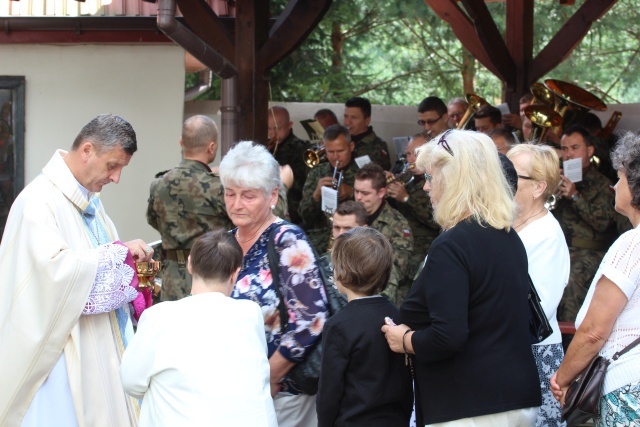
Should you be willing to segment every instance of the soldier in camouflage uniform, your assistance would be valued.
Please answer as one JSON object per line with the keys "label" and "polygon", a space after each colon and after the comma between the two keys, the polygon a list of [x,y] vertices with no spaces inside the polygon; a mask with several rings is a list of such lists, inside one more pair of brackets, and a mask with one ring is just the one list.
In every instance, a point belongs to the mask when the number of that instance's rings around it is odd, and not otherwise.
{"label": "soldier in camouflage uniform", "polygon": [[[414,280],[418,270],[425,258],[432,241],[440,234],[440,226],[433,220],[433,212],[429,195],[423,190],[424,184],[424,174],[415,168],[416,149],[427,142],[422,135],[418,134],[411,139],[405,150],[406,159],[408,164],[414,164],[414,169],[407,172],[407,175],[400,174],[399,179],[387,184],[387,200],[391,206],[400,212],[408,221],[412,231],[414,241],[412,254],[409,260],[409,267],[406,279],[402,281],[398,289],[397,296],[398,301],[403,301]],[[406,175],[414,178],[406,185],[401,181]],[[392,175],[387,172],[387,176]]]}
{"label": "soldier in camouflage uniform", "polygon": [[[191,276],[186,269],[186,263],[191,247],[197,238],[206,232],[219,228],[228,230],[234,227],[226,212],[223,190],[218,176],[212,172],[208,165],[214,161],[218,146],[218,130],[215,122],[206,116],[198,115],[184,121],[180,143],[183,151],[183,159],[175,168],[157,174],[150,187],[150,196],[148,200],[147,222],[160,233],[162,240],[162,269],[160,275],[162,286],[161,301],[177,300],[189,295],[191,288]],[[284,185],[280,190],[278,204],[274,211],[275,215],[284,215],[287,209],[286,192]]]}
{"label": "soldier in camouflage uniform", "polygon": [[574,321],[586,295],[587,291],[604,255],[615,238],[616,232],[614,202],[614,195],[609,186],[611,182],[590,165],[590,159],[594,151],[594,147],[588,131],[580,126],[571,126],[565,131],[561,140],[562,156],[563,161],[576,158],[582,158],[583,172],[582,182],[573,183],[563,175],[559,191],[561,197],[553,211],[563,230],[569,247],[571,264],[570,278],[558,310],[558,319],[562,321]]}
{"label": "soldier in camouflage uniform", "polygon": [[387,143],[379,138],[375,133],[370,125],[371,119],[371,104],[367,99],[359,97],[352,97],[345,104],[344,121],[344,125],[348,128],[351,135],[351,139],[355,144],[355,151],[354,158],[368,155],[372,162],[376,163],[386,170],[391,169],[391,161],[388,152]]}
{"label": "soldier in camouflage uniform", "polygon": [[383,293],[393,302],[398,305],[403,301],[398,299],[397,290],[399,285],[406,280],[412,269],[409,266],[409,261],[413,251],[413,235],[408,221],[401,213],[394,209],[385,201],[386,193],[386,176],[383,169],[374,163],[370,163],[361,168],[356,174],[354,186],[354,196],[356,201],[363,204],[368,215],[367,225],[381,232],[391,243],[394,253],[394,263],[389,284]]}
{"label": "soldier in camouflage uniform", "polygon": [[293,124],[290,120],[289,113],[286,108],[279,106],[273,106],[268,113],[268,133],[270,141],[275,141],[274,146],[269,150],[273,153],[275,151],[274,157],[281,166],[289,165],[293,171],[294,179],[293,185],[288,191],[287,196],[289,221],[299,225],[302,221],[298,213],[298,209],[302,196],[302,191],[307,175],[309,169],[304,162],[304,153],[310,146],[309,142],[301,140],[294,135],[292,128]]}
{"label": "soldier in camouflage uniform", "polygon": [[353,198],[353,184],[358,167],[353,160],[352,155],[355,144],[351,141],[348,129],[340,125],[333,125],[326,129],[323,136],[323,140],[326,152],[328,163],[322,163],[311,170],[308,175],[303,190],[304,197],[299,206],[299,213],[303,221],[305,231],[310,241],[318,253],[326,253],[331,234],[331,224],[322,208],[321,190],[323,186],[331,187],[334,170],[337,163],[340,172],[342,172],[342,181],[338,194],[339,202]]}
{"label": "soldier in camouflage uniform", "polygon": [[447,130],[449,121],[448,111],[447,107],[441,99],[433,95],[422,100],[418,107],[418,124],[423,127],[424,131],[423,133],[427,139],[435,138],[439,134]]}
{"label": "soldier in camouflage uniform", "polygon": [[206,232],[217,228],[230,229],[233,225],[227,216],[219,177],[213,174],[208,165],[216,158],[218,131],[214,121],[205,116],[193,116],[185,121],[180,142],[183,152],[183,158],[176,168],[157,174],[151,185],[147,213],[147,222],[161,233],[163,260],[161,275],[163,286],[161,297],[162,301],[179,299],[189,295],[191,287],[191,276],[187,271],[186,262],[191,246],[197,238]]}
{"label": "soldier in camouflage uniform", "polygon": [[[356,227],[366,226],[367,214],[363,205],[352,200],[348,200],[339,204],[332,217],[331,241],[333,242],[338,236]],[[335,285],[333,274],[333,266],[331,258],[331,244],[325,253],[319,257],[319,263],[327,266],[327,268],[331,273],[328,279]]]}

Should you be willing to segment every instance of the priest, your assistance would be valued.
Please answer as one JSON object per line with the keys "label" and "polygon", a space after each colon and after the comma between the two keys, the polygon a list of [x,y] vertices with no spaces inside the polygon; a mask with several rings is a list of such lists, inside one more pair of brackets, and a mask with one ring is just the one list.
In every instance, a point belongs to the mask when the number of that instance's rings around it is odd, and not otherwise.
{"label": "priest", "polygon": [[120,382],[119,365],[122,352],[133,333],[132,323],[150,303],[150,295],[138,289],[134,261],[150,261],[153,251],[144,241],[138,240],[122,243],[100,200],[101,187],[111,182],[117,183],[137,148],[136,135],[131,125],[121,117],[105,114],[96,117],[83,127],[69,151],[57,150],[42,171],[20,194],[12,205],[0,247],[0,370],[0,426],[137,426],[138,402],[126,396]]}

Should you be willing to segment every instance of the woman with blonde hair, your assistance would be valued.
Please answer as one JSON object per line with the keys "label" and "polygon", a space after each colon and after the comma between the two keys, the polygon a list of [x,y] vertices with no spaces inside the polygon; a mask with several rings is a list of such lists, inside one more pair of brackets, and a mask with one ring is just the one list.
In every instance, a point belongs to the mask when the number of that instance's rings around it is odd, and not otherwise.
{"label": "woman with blonde hair", "polygon": [[451,130],[440,135],[419,149],[417,166],[426,171],[425,190],[429,192],[435,218],[444,231],[432,244],[423,270],[400,308],[403,324],[396,326],[389,323],[382,328],[392,351],[407,354],[412,361],[415,372],[415,400],[417,424],[447,426],[533,426],[541,401],[539,381],[530,345],[529,325],[527,257],[523,244],[511,226],[516,215],[516,207],[511,190],[503,173],[495,146],[489,137],[478,132]]}
{"label": "woman with blonde hair", "polygon": [[557,309],[568,281],[570,272],[570,257],[565,237],[559,223],[545,207],[545,202],[552,197],[560,181],[558,156],[553,148],[544,145],[520,144],[511,149],[507,155],[515,167],[518,177],[518,185],[515,197],[518,210],[513,226],[523,242],[527,253],[529,274],[540,297],[542,306],[553,330],[553,334],[543,341],[532,346],[542,389],[542,402],[535,425],[552,427],[561,425],[561,409],[549,387],[550,377],[559,367],[564,355],[562,345],[562,339],[556,315]]}

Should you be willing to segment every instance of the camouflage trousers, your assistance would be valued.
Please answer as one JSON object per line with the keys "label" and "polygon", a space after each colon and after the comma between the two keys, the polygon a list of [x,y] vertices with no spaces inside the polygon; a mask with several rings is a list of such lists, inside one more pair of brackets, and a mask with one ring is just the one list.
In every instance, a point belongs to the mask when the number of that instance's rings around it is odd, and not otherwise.
{"label": "camouflage trousers", "polygon": [[162,263],[162,269],[159,275],[162,281],[161,301],[176,301],[189,295],[191,291],[192,278],[190,274],[188,273],[186,265],[179,265],[177,261],[171,260],[164,260]]}
{"label": "camouflage trousers", "polygon": [[585,249],[569,248],[571,267],[569,281],[558,308],[557,317],[559,321],[575,322],[576,317],[583,303],[594,276],[605,254],[605,251],[597,251]]}

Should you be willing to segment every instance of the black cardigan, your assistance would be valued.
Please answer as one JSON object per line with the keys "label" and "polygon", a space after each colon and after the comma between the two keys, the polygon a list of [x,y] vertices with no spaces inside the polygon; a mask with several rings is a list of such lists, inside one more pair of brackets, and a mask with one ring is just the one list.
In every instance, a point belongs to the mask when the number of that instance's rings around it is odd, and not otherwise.
{"label": "black cardigan", "polygon": [[401,319],[417,332],[412,335],[416,377],[416,408],[418,425],[436,423],[542,405],[538,374],[531,348],[528,326],[528,267],[525,249],[515,230],[507,232],[470,221],[463,221],[441,235],[432,243],[425,266],[401,307]]}
{"label": "black cardigan", "polygon": [[397,321],[399,314],[398,310],[385,296],[353,300],[325,324],[323,331],[323,356],[317,403],[317,407],[319,427],[348,426],[379,427],[408,426],[412,409],[413,397],[410,372],[404,361],[404,355],[391,352],[381,329],[386,315]]}

